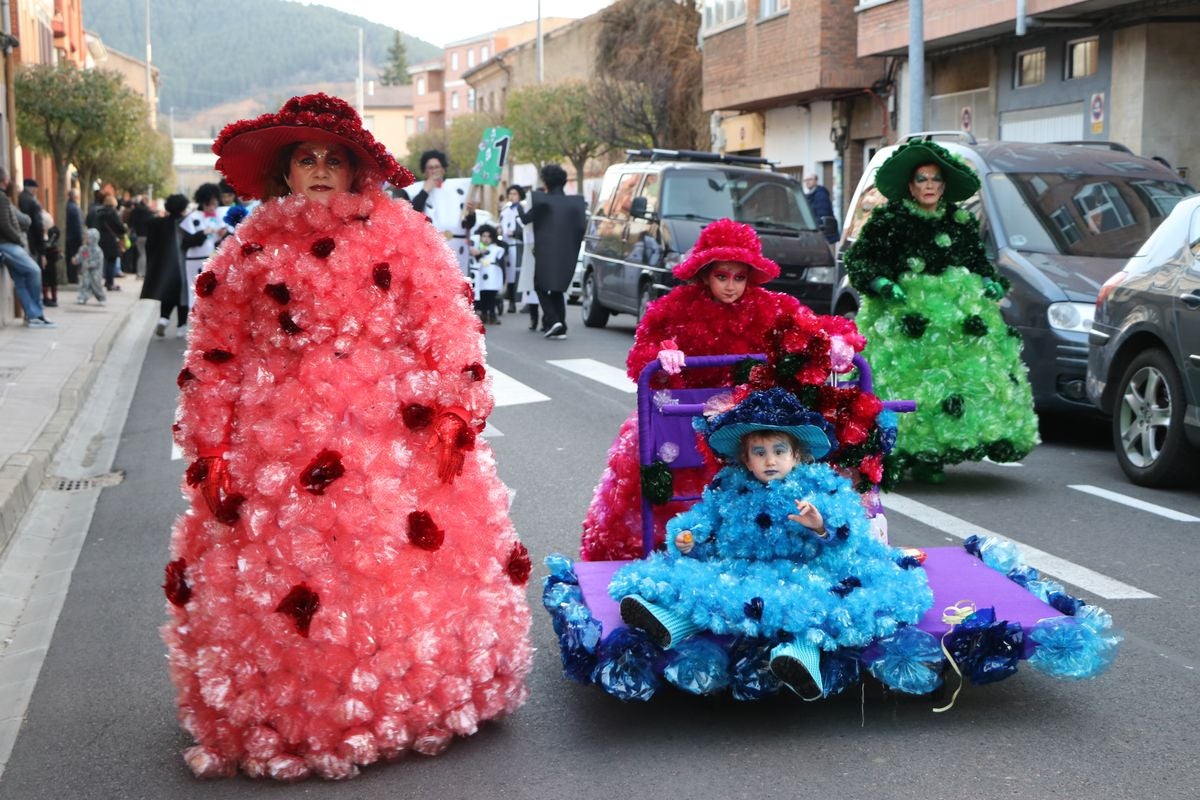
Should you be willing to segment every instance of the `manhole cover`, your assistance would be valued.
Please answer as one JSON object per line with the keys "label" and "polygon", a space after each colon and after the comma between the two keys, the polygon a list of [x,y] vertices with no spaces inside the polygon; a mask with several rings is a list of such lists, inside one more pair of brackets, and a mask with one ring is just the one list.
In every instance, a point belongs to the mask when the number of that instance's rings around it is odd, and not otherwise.
{"label": "manhole cover", "polygon": [[114,471],[105,474],[83,478],[66,478],[58,476],[48,476],[42,485],[55,491],[76,492],[97,488],[105,488],[117,485],[124,481],[124,471]]}

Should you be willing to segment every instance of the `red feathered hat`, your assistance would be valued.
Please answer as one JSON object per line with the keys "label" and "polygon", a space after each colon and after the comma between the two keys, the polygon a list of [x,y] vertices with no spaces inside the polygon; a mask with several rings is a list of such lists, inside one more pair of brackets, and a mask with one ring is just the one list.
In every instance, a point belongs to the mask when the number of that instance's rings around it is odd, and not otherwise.
{"label": "red feathered hat", "polygon": [[712,222],[702,230],[688,257],[673,269],[673,274],[681,280],[689,280],[708,264],[718,261],[730,261],[746,264],[749,268],[748,279],[751,284],[761,285],[779,276],[780,270],[778,264],[762,255],[761,243],[753,227],[726,218]]}
{"label": "red feathered hat", "polygon": [[213,151],[218,157],[216,168],[236,190],[239,196],[262,198],[279,149],[293,143],[308,141],[343,144],[357,156],[359,175],[365,172],[399,187],[407,186],[415,180],[409,169],[398,164],[385,147],[363,128],[358,113],[344,100],[319,93],[290,98],[278,112],[265,114],[253,119],[239,121],[226,126],[213,144]]}

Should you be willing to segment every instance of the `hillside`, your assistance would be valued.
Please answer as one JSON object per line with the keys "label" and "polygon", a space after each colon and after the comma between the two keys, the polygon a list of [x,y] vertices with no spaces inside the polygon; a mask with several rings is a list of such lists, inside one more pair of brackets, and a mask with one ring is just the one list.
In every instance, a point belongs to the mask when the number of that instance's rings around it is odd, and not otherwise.
{"label": "hillside", "polygon": [[[317,88],[346,87],[351,96],[358,68],[358,27],[364,30],[365,78],[372,80],[386,61],[395,30],[334,9],[277,0],[153,0],[150,21],[154,63],[161,73],[159,113],[166,119],[172,108],[178,121],[206,109],[251,100],[262,106],[275,106],[292,94]],[[83,4],[85,28],[100,35],[106,45],[139,58],[144,57],[144,0],[88,0]],[[440,48],[402,33],[410,64],[440,56]]]}

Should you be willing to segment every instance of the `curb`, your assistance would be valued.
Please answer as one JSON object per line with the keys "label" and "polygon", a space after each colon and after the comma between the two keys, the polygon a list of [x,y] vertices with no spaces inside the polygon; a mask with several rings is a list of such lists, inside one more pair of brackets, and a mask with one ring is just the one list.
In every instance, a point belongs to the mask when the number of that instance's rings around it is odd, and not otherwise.
{"label": "curb", "polygon": [[89,359],[74,370],[61,389],[57,409],[27,452],[13,453],[0,468],[0,553],[4,552],[47,474],[47,469],[65,438],[114,343],[129,322],[138,304],[136,300],[109,323],[94,345]]}

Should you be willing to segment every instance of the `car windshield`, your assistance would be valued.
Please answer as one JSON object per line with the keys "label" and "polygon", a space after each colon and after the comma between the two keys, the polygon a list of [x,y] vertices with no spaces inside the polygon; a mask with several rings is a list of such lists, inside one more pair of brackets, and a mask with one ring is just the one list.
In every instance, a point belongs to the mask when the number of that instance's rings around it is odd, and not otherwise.
{"label": "car windshield", "polygon": [[1087,175],[1076,173],[996,173],[989,176],[989,185],[1010,247],[1019,251],[1124,259],[1131,257],[1180,200],[1195,191],[1185,183],[1155,178],[1113,175]]}
{"label": "car windshield", "polygon": [[664,182],[661,204],[662,216],[710,221],[727,217],[765,229],[777,229],[793,231],[816,230],[816,224],[800,185],[775,174],[714,170],[674,170]]}

